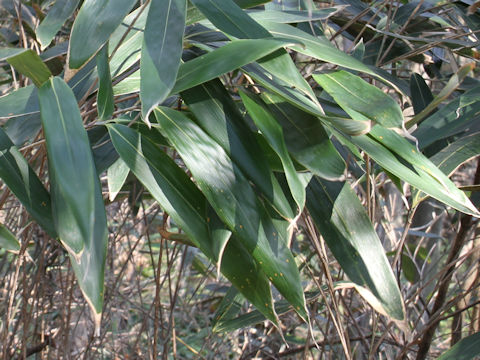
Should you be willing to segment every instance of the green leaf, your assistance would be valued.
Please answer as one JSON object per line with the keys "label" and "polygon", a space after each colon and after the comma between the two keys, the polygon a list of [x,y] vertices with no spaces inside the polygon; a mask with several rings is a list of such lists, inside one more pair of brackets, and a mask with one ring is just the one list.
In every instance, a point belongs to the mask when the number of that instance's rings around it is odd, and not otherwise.
{"label": "green leaf", "polygon": [[190,0],[205,16],[209,20],[220,30],[235,37],[240,39],[257,38],[257,39],[271,37],[268,31],[255,21],[235,3],[231,0]]}
{"label": "green leaf", "polygon": [[322,20],[326,19],[340,11],[345,7],[341,6],[335,6],[337,7],[322,8],[318,10],[309,11],[307,10],[286,10],[282,11],[274,10],[252,10],[246,13],[254,19],[254,20],[259,21],[266,21],[278,23],[296,23],[314,21]]}
{"label": "green leaf", "polygon": [[[208,81],[226,73],[237,69],[292,43],[277,39],[270,38],[268,39],[234,40],[219,48],[194,59],[181,64],[175,85],[170,94],[175,94],[183,91]],[[140,72],[137,71],[114,87],[114,92],[116,95],[139,91],[140,87]]]}
{"label": "green leaf", "polygon": [[136,0],[85,0],[77,15],[71,32],[69,52],[69,67],[72,69],[78,69],[84,64],[106,43],[110,36],[137,2]]}
{"label": "green leaf", "polygon": [[103,303],[104,274],[107,240],[108,235],[105,209],[102,196],[100,184],[95,168],[89,142],[73,92],[62,79],[55,77],[44,84],[38,91],[41,111],[42,124],[45,136],[49,167],[49,174],[52,194],[53,214],[58,235],[62,243],[68,250],[79,285],[94,313],[97,330],[99,325]]}
{"label": "green leaf", "polygon": [[441,139],[445,139],[453,135],[459,134],[478,122],[480,110],[480,101],[478,101],[480,94],[480,87],[476,87],[455,98],[446,105],[438,110],[419,124],[417,130],[412,134],[418,139],[420,148],[423,149],[432,144],[436,141]]}
{"label": "green leaf", "polygon": [[285,142],[282,128],[262,100],[255,97],[251,94],[241,91],[240,96],[247,110],[257,127],[280,158],[291,193],[298,207],[299,214],[302,212],[305,204],[305,189],[300,179],[297,175],[295,167],[287,149]]}
{"label": "green leaf", "polygon": [[11,118],[39,112],[39,107],[36,86],[30,85],[8,93],[0,98],[0,119],[9,119]]}
{"label": "green leaf", "polygon": [[473,359],[478,357],[480,353],[480,331],[474,334],[462,339],[451,348],[440,356],[437,360],[468,360]]}
{"label": "green leaf", "polygon": [[0,177],[10,190],[18,199],[37,223],[52,237],[56,237],[56,232],[52,215],[51,203],[49,194],[35,173],[31,168],[28,163],[3,130],[0,127]]}
{"label": "green leaf", "polygon": [[449,176],[453,174],[458,167],[464,163],[476,157],[480,154],[480,133],[476,132],[467,136],[463,137],[452,143],[429,159],[443,172]]}
{"label": "green leaf", "polygon": [[97,56],[97,69],[99,80],[99,85],[97,97],[97,106],[98,118],[101,120],[106,120],[110,119],[113,113],[114,109],[114,100],[112,82],[111,78],[109,65],[108,60],[108,42],[100,51]]}
{"label": "green leaf", "polygon": [[315,177],[310,183],[307,189],[307,207],[316,225],[333,254],[349,278],[360,287],[368,288],[368,292],[362,290],[361,295],[379,312],[399,321],[405,320],[405,310],[401,294],[382,245],[362,205],[348,183],[338,182],[331,182]]}
{"label": "green leaf", "polygon": [[6,60],[7,59],[18,55],[26,51],[28,49],[21,48],[1,47],[0,48],[0,61]]}
{"label": "green leaf", "polygon": [[163,132],[178,152],[197,181],[198,185],[219,216],[253,256],[264,272],[279,291],[294,307],[300,316],[307,320],[307,315],[304,298],[298,271],[291,253],[287,246],[286,234],[276,228],[281,226],[275,225],[257,198],[251,186],[240,170],[231,160],[220,145],[215,142],[195,123],[180,113],[167,108],[156,108],[155,114]]}
{"label": "green leaf", "polygon": [[411,97],[415,115],[418,114],[424,109],[433,101],[433,96],[428,86],[422,76],[416,73],[413,73],[410,78]]}
{"label": "green leaf", "polygon": [[383,168],[420,190],[442,202],[462,212],[475,216],[480,216],[480,214],[470,201],[467,196],[452,183],[445,174],[441,171],[404,138],[393,131],[377,125],[373,127],[369,134],[351,137],[347,139],[362,149]]}
{"label": "green leaf", "polygon": [[474,68],[474,63],[470,63],[463,66],[459,69],[457,73],[452,76],[447,83],[440,92],[421,112],[417,114],[410,120],[406,124],[406,128],[408,129],[414,125],[417,124],[427,116],[438,106],[452,94],[458,87],[467,76]]}
{"label": "green leaf", "polygon": [[142,49],[140,70],[141,76],[141,87],[140,96],[142,104],[142,113],[144,120],[148,123],[148,117],[151,111],[167,97],[174,86],[178,70],[181,62],[181,58],[183,47],[183,35],[185,26],[186,8],[186,0],[152,0],[149,10],[144,35],[144,39]]}
{"label": "green leaf", "polygon": [[360,114],[369,120],[382,125],[388,128],[402,128],[403,120],[403,115],[400,107],[393,99],[378,88],[369,84],[357,76],[345,71],[338,71],[333,73],[318,74],[314,74],[313,77],[327,93],[332,96],[339,106],[355,120],[363,120],[357,116]]}
{"label": "green leaf", "polygon": [[[21,49],[21,51],[17,52],[12,56],[7,56],[7,62],[15,68],[18,72],[31,79],[36,86],[39,87],[51,77],[52,75],[50,71],[47,66],[43,63],[42,59],[33,50],[27,49]],[[0,58],[2,57],[2,53],[0,51]]]}
{"label": "green leaf", "polygon": [[175,222],[206,255],[219,266],[223,274],[264,314],[271,320],[276,323],[276,315],[272,312],[273,304],[268,281],[248,252],[231,236],[231,232],[224,227],[208,204],[204,196],[179,166],[156,145],[139,133],[123,125],[114,124],[108,127],[113,143],[121,157],[145,187]]}
{"label": "green leaf", "polygon": [[126,180],[129,173],[129,168],[125,162],[120,158],[114,163],[110,166],[107,171],[107,179],[109,195],[109,200],[113,201],[123,186]]}
{"label": "green leaf", "polygon": [[291,48],[297,52],[328,63],[336,64],[345,68],[362,72],[373,76],[388,84],[403,93],[408,93],[408,85],[392,77],[386,72],[378,68],[368,66],[363,63],[352,56],[345,53],[338,49],[324,36],[313,36],[297,28],[290,25],[266,21],[258,21],[275,37],[296,41],[300,44]]}
{"label": "green leaf", "polygon": [[51,42],[57,33],[61,28],[67,19],[72,15],[74,11],[77,7],[79,0],[56,0],[55,2],[48,12],[47,16],[44,18],[36,30],[37,39],[40,43],[43,49],[49,46]]}
{"label": "green leaf", "polygon": [[[266,29],[253,19],[235,3],[231,0],[191,0],[211,22],[221,31],[240,39],[256,39],[267,38],[272,36]],[[309,85],[300,73],[287,52],[283,49],[276,52],[270,56],[259,60],[260,65],[265,69],[284,82],[298,89],[312,100],[319,107],[314,93]]]}
{"label": "green leaf", "polygon": [[213,319],[212,324],[212,331],[216,333],[216,327],[224,321],[232,318],[236,316],[241,309],[245,301],[245,299],[239,291],[234,287],[230,287],[218,307]]}
{"label": "green leaf", "polygon": [[[121,25],[111,34],[109,41],[109,55],[111,55],[110,66],[112,77],[116,77],[131,68],[141,57],[141,52],[144,36],[144,31],[150,6],[150,2],[148,2],[133,11],[123,20]],[[115,52],[112,51],[116,48]]]}
{"label": "green leaf", "polygon": [[285,140],[288,150],[292,155],[295,160],[317,175],[328,180],[337,180],[344,175],[345,163],[343,159],[335,148],[318,118],[307,113],[284,101],[280,97],[267,93],[263,93],[262,98],[267,104],[271,112],[275,114],[276,119],[282,127]]}
{"label": "green leaf", "polygon": [[245,122],[237,107],[220,80],[216,79],[183,92],[181,94],[189,108],[196,116],[195,120],[210,137],[216,141],[242,170],[247,177],[256,185],[266,198],[283,217],[293,219],[295,215],[273,172],[268,165],[268,160],[263,151],[257,142],[254,135]]}
{"label": "green leaf", "polygon": [[237,40],[232,41],[220,48],[189,61],[181,65],[177,78],[177,81],[171,93],[174,94],[180,92],[234,70],[270,54],[283,47],[293,44],[280,39],[268,38],[266,39],[259,39]]}
{"label": "green leaf", "polygon": [[300,91],[286,83],[269,72],[259,65],[254,63],[244,66],[242,69],[249,75],[264,87],[293,105],[304,111],[317,117],[327,124],[332,125],[348,135],[358,135],[366,133],[371,130],[371,122],[360,114],[357,115],[363,120],[355,120],[348,118],[344,118],[336,116],[326,116],[321,107],[306,97]]}
{"label": "green leaf", "polygon": [[16,253],[20,251],[21,247],[21,245],[18,239],[2,224],[0,224],[0,248],[2,248],[8,251],[14,252]]}

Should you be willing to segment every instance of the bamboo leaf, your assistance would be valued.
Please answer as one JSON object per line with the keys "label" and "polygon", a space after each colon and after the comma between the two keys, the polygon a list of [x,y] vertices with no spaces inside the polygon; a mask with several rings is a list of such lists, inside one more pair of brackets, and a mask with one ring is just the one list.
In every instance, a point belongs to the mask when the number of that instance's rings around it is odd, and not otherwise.
{"label": "bamboo leaf", "polygon": [[134,0],[85,0],[82,5],[77,15],[71,32],[69,50],[69,67],[72,69],[77,69],[81,67],[106,43],[110,36],[137,2]]}
{"label": "bamboo leaf", "polygon": [[363,150],[383,168],[420,190],[442,202],[462,212],[475,216],[480,216],[480,214],[470,201],[467,196],[452,183],[445,174],[441,171],[404,138],[393,131],[377,125],[366,135],[350,137],[347,140],[355,144]]}
{"label": "bamboo leaf", "polygon": [[480,133],[476,132],[467,136],[463,137],[452,143],[429,159],[443,172],[449,176],[453,174],[458,167],[464,163],[476,157],[480,154]]}
{"label": "bamboo leaf", "polygon": [[196,116],[196,121],[208,135],[218,143],[251,181],[256,185],[276,210],[286,218],[293,219],[295,215],[273,172],[269,167],[267,158],[257,142],[254,135],[248,127],[234,102],[221,82],[217,79],[203,84],[183,92],[182,96],[189,108]]}
{"label": "bamboo leaf", "polygon": [[119,157],[115,163],[110,166],[107,171],[107,179],[109,196],[109,200],[113,201],[123,186],[126,180],[129,173],[129,168],[125,162]]}
{"label": "bamboo leaf", "polygon": [[142,113],[144,120],[148,123],[148,116],[154,107],[161,103],[169,94],[174,85],[180,64],[183,47],[183,35],[185,26],[186,10],[186,0],[152,0],[149,10],[145,29],[142,50],[140,71],[141,73],[141,87],[140,96],[142,103]]}
{"label": "bamboo leaf", "polygon": [[458,72],[454,74],[440,92],[421,112],[417,114],[410,120],[406,124],[407,129],[418,123],[431,113],[432,111],[453,93],[467,76],[474,67],[474,63],[470,63],[465,65],[460,68]]}
{"label": "bamboo leaf", "polygon": [[97,69],[99,80],[99,87],[97,97],[97,106],[98,118],[101,120],[106,120],[110,119],[113,113],[114,109],[114,100],[112,83],[108,59],[108,42],[100,51],[97,56]]}
{"label": "bamboo leaf", "polygon": [[433,96],[430,90],[422,76],[416,73],[413,73],[410,78],[411,97],[415,115],[418,114],[424,109],[433,101]]}
{"label": "bamboo leaf", "polygon": [[0,119],[9,119],[15,117],[31,114],[39,112],[39,108],[37,91],[35,86],[32,85],[20,88],[1,97],[0,98]]}
{"label": "bamboo leaf", "polygon": [[362,205],[348,183],[338,182],[330,182],[316,177],[310,183],[307,189],[307,206],[319,230],[333,254],[349,278],[360,287],[367,287],[373,298],[366,296],[366,292],[362,291],[361,295],[379,312],[399,321],[405,321],[405,310],[401,294],[381,243]]}
{"label": "bamboo leaf", "polygon": [[391,77],[380,69],[366,65],[352,56],[345,53],[338,49],[323,36],[313,36],[297,28],[287,24],[283,24],[265,21],[258,21],[275,37],[289,39],[293,41],[298,41],[300,45],[295,45],[291,48],[299,53],[303,54],[328,63],[336,64],[345,68],[362,72],[373,76],[392,86],[403,93],[408,94],[409,90],[407,84]]}
{"label": "bamboo leaf", "polygon": [[418,139],[420,148],[423,149],[437,141],[461,133],[479,121],[480,105],[479,99],[480,93],[480,87],[475,87],[454,99],[421,122],[413,135]]}
{"label": "bamboo leaf", "polygon": [[0,248],[16,253],[20,251],[21,247],[21,245],[19,241],[10,231],[9,229],[2,224],[0,224]]}
{"label": "bamboo leaf", "polygon": [[259,39],[237,40],[232,41],[220,48],[185,63],[180,67],[176,83],[171,93],[174,94],[213,79],[221,75],[239,68],[258,59],[268,55],[283,47],[287,46],[292,43],[283,40],[271,38],[266,39]]}
{"label": "bamboo leaf", "polygon": [[480,353],[480,331],[474,334],[462,339],[451,348],[440,356],[437,360],[470,360],[478,357]]}
{"label": "bamboo leaf", "polygon": [[305,189],[300,179],[297,175],[295,167],[287,149],[284,138],[282,127],[278,123],[262,100],[242,91],[240,94],[243,102],[246,108],[254,122],[263,135],[279,157],[282,163],[286,178],[293,197],[297,204],[299,213],[302,213],[305,203]]}
{"label": "bamboo leaf", "polygon": [[47,16],[45,17],[37,28],[36,31],[37,38],[40,42],[42,49],[44,49],[49,46],[51,42],[57,33],[61,28],[67,19],[72,15],[74,11],[78,6],[79,0],[56,0],[55,2],[48,12]]}
{"label": "bamboo leaf", "polygon": [[45,136],[49,166],[54,220],[60,241],[68,250],[77,279],[84,294],[93,311],[98,332],[103,304],[104,272],[108,231],[107,230],[106,217],[100,185],[97,175],[89,142],[73,92],[62,79],[55,77],[46,82],[38,91],[41,111],[42,124]]}
{"label": "bamboo leaf", "polygon": [[198,185],[221,219],[254,257],[264,272],[279,291],[294,307],[300,316],[306,320],[308,316],[306,312],[304,298],[298,271],[291,253],[287,246],[287,234],[277,229],[282,226],[275,225],[255,195],[249,183],[240,170],[231,160],[222,148],[214,141],[195,123],[180,113],[167,108],[156,108],[155,114],[163,132],[174,146],[197,181]]}
{"label": "bamboo leaf", "polygon": [[318,118],[300,110],[296,107],[284,101],[279,97],[265,92],[262,97],[281,126],[282,126],[286,144],[294,159],[311,171],[316,175],[329,180],[337,180],[344,175],[345,167],[345,163],[343,159],[335,148]]}
{"label": "bamboo leaf", "polygon": [[[20,51],[14,51],[11,56],[6,56],[7,62],[15,68],[18,72],[31,79],[36,86],[38,87],[48,80],[52,75],[50,71],[47,66],[43,63],[42,59],[33,50],[27,49],[16,49]],[[4,55],[0,50],[0,60]],[[6,52],[10,52],[7,48]]]}
{"label": "bamboo leaf", "polygon": [[[256,39],[273,37],[264,27],[254,20],[234,2],[231,0],[192,0],[196,7],[220,30],[239,39]],[[270,56],[259,60],[259,64],[266,70],[292,87],[295,87],[314,102],[316,107],[320,107],[310,86],[299,72],[289,55],[285,50],[281,49]]]}
{"label": "bamboo leaf", "polygon": [[22,204],[37,223],[52,237],[56,237],[56,232],[52,215],[51,203],[49,194],[35,173],[31,168],[28,163],[3,130],[0,127],[0,177],[3,181]]}
{"label": "bamboo leaf", "polygon": [[378,88],[367,83],[359,77],[343,70],[332,73],[318,74],[314,74],[313,77],[328,94],[333,97],[337,104],[355,120],[362,120],[358,113],[367,119],[388,128],[396,128],[401,129],[403,125],[403,115],[400,107],[393,99]]}
{"label": "bamboo leaf", "polygon": [[266,21],[278,23],[297,23],[322,20],[326,19],[332,16],[340,11],[345,8],[342,6],[334,6],[336,7],[323,8],[316,10],[309,11],[307,10],[285,10],[281,11],[277,10],[252,10],[247,12],[248,15],[252,17],[256,21]]}
{"label": "bamboo leaf", "polygon": [[175,222],[206,255],[219,266],[223,274],[269,319],[276,323],[276,316],[272,310],[273,304],[268,281],[251,256],[238,242],[224,226],[209,206],[204,196],[182,170],[156,145],[147,138],[123,125],[112,124],[108,126],[113,143],[122,158],[131,170],[171,217]]}
{"label": "bamboo leaf", "polygon": [[[257,60],[283,47],[287,46],[292,43],[277,39],[270,38],[268,39],[234,40],[219,48],[201,56],[180,65],[175,85],[170,94],[176,94],[203,83],[209,81],[226,73],[237,69],[247,64]],[[115,86],[113,92],[117,95],[140,91],[140,72],[137,71]]]}

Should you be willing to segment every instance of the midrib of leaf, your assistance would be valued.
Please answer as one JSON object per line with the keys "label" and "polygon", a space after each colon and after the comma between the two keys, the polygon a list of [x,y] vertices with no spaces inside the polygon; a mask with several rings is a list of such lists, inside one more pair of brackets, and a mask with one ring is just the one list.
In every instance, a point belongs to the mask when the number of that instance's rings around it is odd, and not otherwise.
{"label": "midrib of leaf", "polygon": [[137,154],[147,162],[149,166],[150,166],[157,171],[156,172],[160,175],[162,179],[164,179],[179,196],[181,198],[182,198],[189,208],[193,209],[196,216],[200,219],[202,223],[205,223],[204,219],[200,214],[196,208],[192,205],[190,201],[189,202],[182,193],[178,191],[177,187],[169,181],[169,179],[163,176],[161,172],[157,170],[157,169],[150,160],[145,157],[142,153],[138,151],[136,147],[135,147],[129,142],[127,138],[126,138],[113,127],[109,128],[116,132],[118,136],[122,138]]}
{"label": "midrib of leaf", "polygon": [[167,33],[168,23],[170,15],[170,11],[171,5],[173,0],[169,0],[167,12],[167,18],[166,16],[165,26],[163,30],[162,44],[161,46],[160,53],[158,57],[161,58],[163,54],[164,47],[166,35]]}
{"label": "midrib of leaf", "polygon": [[65,140],[67,144],[68,151],[67,151],[69,158],[71,164],[73,164],[73,158],[72,147],[68,137],[67,134],[65,121],[58,96],[54,86],[53,79],[51,79],[52,90],[56,101],[59,112],[58,113],[60,117]]}
{"label": "midrib of leaf", "polygon": [[332,77],[328,74],[321,74],[326,77],[327,77],[331,80],[336,83],[341,87],[347,92],[364,103],[364,104],[369,105],[369,102],[359,96],[346,87],[341,83],[339,81]]}

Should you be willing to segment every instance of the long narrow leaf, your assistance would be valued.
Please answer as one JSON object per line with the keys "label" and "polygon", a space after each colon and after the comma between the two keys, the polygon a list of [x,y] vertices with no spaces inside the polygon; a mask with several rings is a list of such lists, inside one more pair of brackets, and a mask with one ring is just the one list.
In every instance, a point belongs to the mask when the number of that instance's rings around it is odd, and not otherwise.
{"label": "long narrow leaf", "polygon": [[295,167],[287,149],[285,142],[282,128],[262,100],[253,96],[245,92],[240,92],[242,100],[248,112],[258,128],[279,157],[282,163],[284,172],[293,197],[297,204],[299,212],[301,213],[305,204],[305,189],[301,181],[296,172]]}
{"label": "long narrow leaf", "polygon": [[384,76],[384,72],[379,69],[370,67],[366,65],[352,56],[345,53],[335,47],[323,36],[313,36],[295,27],[289,25],[265,21],[259,21],[273,36],[286,39],[290,39],[298,42],[303,45],[297,46],[293,46],[292,49],[298,52],[325,62],[335,64],[353,70],[359,71],[374,76],[404,93],[409,93],[408,85],[398,80],[394,81],[388,76]]}
{"label": "long narrow leaf", "polygon": [[283,47],[292,43],[279,39],[269,38],[267,39],[234,40],[222,47],[185,63],[181,65],[177,78],[177,81],[171,93],[177,93],[215,78],[221,75],[239,68],[258,59],[268,55]]}
{"label": "long narrow leaf", "polygon": [[[437,168],[433,163],[424,156],[404,138],[399,135],[392,130],[386,129],[377,125],[366,135],[349,137],[349,141],[360,147],[364,151],[381,166],[388,171],[420,190],[442,202],[462,212],[476,216],[480,216],[479,212],[472,204],[466,195],[453,184],[444,173]],[[405,161],[398,161],[399,157]]]}
{"label": "long narrow leaf", "polygon": [[[315,177],[310,183],[307,190],[307,206],[320,232],[323,236],[327,244],[342,268],[351,280],[361,287],[366,287],[373,294],[373,298],[365,297],[368,302],[379,312],[399,321],[405,320],[405,311],[401,294],[381,243],[358,198],[348,183],[326,181]],[[365,291],[361,295],[365,295]]]}
{"label": "long narrow leaf", "polygon": [[121,157],[137,177],[172,218],[178,226],[182,228],[194,243],[213,261],[221,266],[221,271],[263,314],[276,323],[276,315],[272,312],[273,306],[268,281],[247,251],[240,246],[234,238],[229,239],[231,234],[219,221],[215,214],[209,207],[206,199],[184,172],[160,149],[145,137],[123,125],[109,125],[109,131],[114,145]]}
{"label": "long narrow leaf", "polygon": [[41,58],[33,50],[27,49],[22,49],[25,50],[17,54],[7,58],[7,62],[11,65],[20,73],[30,78],[37,87],[41,86],[45,82],[49,79],[52,75],[49,69],[43,62]]}
{"label": "long narrow leaf", "polygon": [[[240,39],[254,39],[267,38],[272,36],[264,27],[254,20],[236,4],[231,0],[191,0],[201,11],[217,28],[226,33]],[[273,56],[264,58],[259,61],[262,67],[291,86],[296,88],[311,99],[319,107],[312,89],[300,73],[287,52],[283,49],[277,51]]]}
{"label": "long narrow leaf", "polygon": [[1,97],[0,98],[0,119],[9,119],[15,117],[26,115],[39,112],[39,108],[37,92],[36,87],[33,85],[20,88]]}
{"label": "long narrow leaf", "polygon": [[19,240],[2,224],[0,224],[0,249],[4,249],[8,251],[14,252],[18,252],[21,248]]}
{"label": "long narrow leaf", "polygon": [[51,237],[56,237],[56,233],[52,213],[51,203],[49,194],[35,173],[31,168],[26,160],[12,142],[5,132],[0,127],[0,177],[29,213],[45,230]]}
{"label": "long narrow leaf", "polygon": [[69,45],[69,67],[73,69],[78,69],[90,59],[106,42],[115,29],[118,27],[123,19],[130,11],[136,3],[136,0],[85,0],[75,20],[71,33]]}
{"label": "long narrow leaf", "polygon": [[154,107],[163,101],[168,95],[174,86],[178,70],[181,62],[181,58],[183,47],[183,35],[185,26],[186,10],[186,0],[152,0],[149,10],[144,35],[144,40],[142,48],[141,63],[140,69],[141,75],[141,87],[140,96],[142,103],[142,112],[144,120],[148,123],[148,116]]}
{"label": "long narrow leaf", "polygon": [[67,19],[72,15],[78,4],[80,0],[56,0],[46,16],[42,21],[36,30],[37,39],[39,40],[41,45],[43,49],[49,46],[51,42],[57,33],[61,28]]}
{"label": "long narrow leaf", "polygon": [[314,80],[318,82],[327,93],[332,96],[339,106],[353,118],[359,120],[358,113],[369,120],[382,125],[388,128],[402,128],[403,120],[402,112],[400,107],[393,99],[378,88],[367,83],[358,76],[345,71],[338,71],[333,73],[317,74],[313,74]]}
{"label": "long narrow leaf", "polygon": [[257,186],[266,198],[282,216],[293,220],[294,213],[273,172],[269,167],[267,159],[255,138],[232,99],[225,88],[219,80],[213,80],[186,91],[181,94],[191,111],[195,114],[197,122],[207,134],[219,144],[252,182]]}
{"label": "long narrow leaf", "polygon": [[255,195],[251,186],[240,170],[231,160],[222,148],[192,121],[180,113],[167,108],[157,108],[155,113],[163,132],[168,138],[182,157],[185,163],[196,179],[200,188],[219,216],[253,256],[267,276],[280,292],[294,307],[300,316],[307,320],[304,298],[298,271],[291,253],[287,246],[286,234],[278,231]]}
{"label": "long narrow leaf", "polygon": [[424,109],[433,101],[433,96],[430,90],[422,76],[416,73],[413,73],[410,78],[410,83],[412,104],[414,109],[414,113],[418,114]]}
{"label": "long narrow leaf", "polygon": [[261,96],[283,129],[286,144],[294,159],[311,171],[316,175],[329,180],[338,180],[344,175],[345,167],[345,162],[333,145],[321,122],[316,117],[309,114],[286,102],[279,97],[269,93],[265,93]]}
{"label": "long narrow leaf", "polygon": [[114,100],[112,83],[108,59],[108,42],[100,51],[97,56],[97,68],[99,80],[99,87],[97,97],[97,106],[98,118],[102,120],[108,120],[112,116],[114,109]]}
{"label": "long narrow leaf", "polygon": [[474,334],[462,339],[451,348],[440,356],[437,360],[469,360],[474,359],[479,357],[480,351],[480,331]]}
{"label": "long narrow leaf", "polygon": [[42,123],[45,135],[49,166],[54,220],[60,240],[69,252],[77,279],[82,290],[95,315],[97,330],[103,305],[104,271],[108,230],[107,232],[106,216],[99,179],[98,179],[89,142],[73,92],[62,79],[55,77],[44,84],[39,90],[39,95]]}
{"label": "long narrow leaf", "polygon": [[463,137],[452,143],[450,145],[443,149],[432,157],[430,159],[440,170],[449,176],[462,164],[476,157],[480,154],[480,133],[476,132],[467,136]]}

